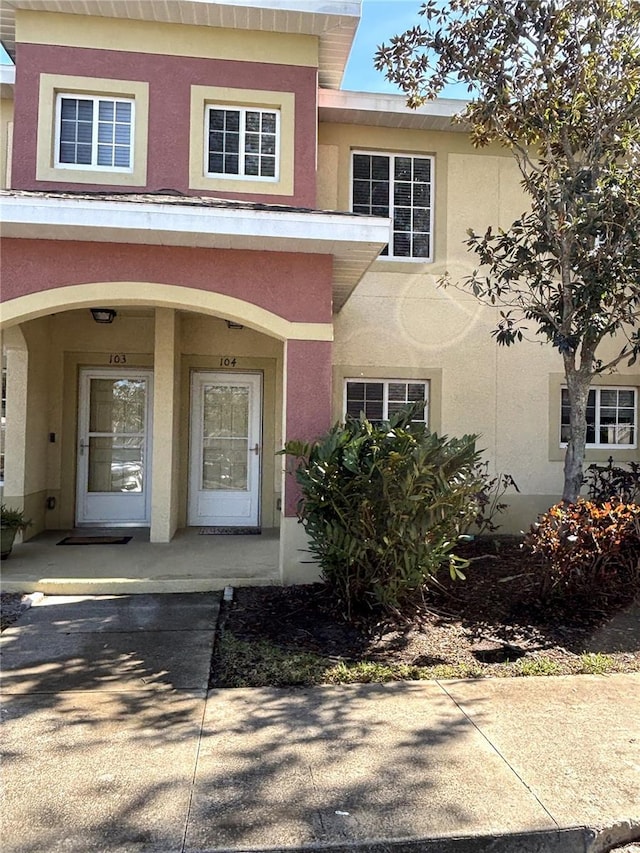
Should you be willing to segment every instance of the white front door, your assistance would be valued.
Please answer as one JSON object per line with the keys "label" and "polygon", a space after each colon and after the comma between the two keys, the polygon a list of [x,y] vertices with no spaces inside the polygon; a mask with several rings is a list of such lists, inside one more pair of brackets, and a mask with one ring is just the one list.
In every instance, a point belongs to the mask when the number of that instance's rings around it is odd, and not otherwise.
{"label": "white front door", "polygon": [[259,526],[261,426],[261,375],[254,374],[194,372],[192,376],[191,399],[190,483],[188,521],[189,525],[222,526]]}
{"label": "white front door", "polygon": [[123,369],[105,370],[89,369],[81,371],[79,401],[78,466],[76,521],[78,525],[115,526],[146,526],[150,524],[150,422],[152,383],[152,372]]}

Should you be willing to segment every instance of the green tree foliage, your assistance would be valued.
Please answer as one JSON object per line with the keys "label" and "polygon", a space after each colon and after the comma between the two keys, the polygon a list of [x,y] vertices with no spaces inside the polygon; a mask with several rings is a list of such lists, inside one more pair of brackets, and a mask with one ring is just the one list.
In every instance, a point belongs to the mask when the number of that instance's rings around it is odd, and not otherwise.
{"label": "green tree foliage", "polygon": [[396,617],[420,601],[427,581],[446,565],[453,576],[462,575],[463,562],[452,553],[458,536],[479,511],[474,498],[483,487],[474,435],[452,440],[429,432],[424,424],[410,423],[417,407],[409,407],[378,425],[363,417],[335,425],[323,439],[311,445],[290,440],[283,451],[297,460],[296,477],[303,493],[298,512],[309,536],[311,551],[318,560],[325,579],[347,618],[370,612]]}
{"label": "green tree foliage", "polygon": [[[507,230],[488,228],[483,235],[469,231],[466,245],[479,259],[479,269],[461,282],[482,301],[499,308],[496,342],[507,346],[523,339],[528,327],[557,349],[563,361],[571,410],[570,436],[565,459],[563,501],[574,502],[580,491],[586,441],[586,407],[589,386],[596,375],[615,369],[621,362],[634,363],[640,348],[640,1],[629,0],[430,0],[420,9],[425,21],[377,49],[375,66],[406,93],[413,108],[438,95],[449,79],[467,83],[471,101],[460,118],[469,125],[472,142],[479,148],[495,141],[509,149],[518,165],[530,206]],[[607,339],[616,337],[614,349],[601,346]]]}

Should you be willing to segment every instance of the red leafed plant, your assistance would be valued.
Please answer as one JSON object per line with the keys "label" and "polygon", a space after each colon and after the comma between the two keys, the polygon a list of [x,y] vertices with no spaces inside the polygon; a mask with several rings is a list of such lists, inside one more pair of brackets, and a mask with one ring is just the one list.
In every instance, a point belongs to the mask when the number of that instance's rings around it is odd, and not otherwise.
{"label": "red leafed plant", "polygon": [[541,558],[542,572],[540,578],[542,599],[552,598],[631,599],[640,589],[640,505],[608,502],[597,503],[579,498],[575,504],[556,504],[538,520],[525,538],[525,549]]}

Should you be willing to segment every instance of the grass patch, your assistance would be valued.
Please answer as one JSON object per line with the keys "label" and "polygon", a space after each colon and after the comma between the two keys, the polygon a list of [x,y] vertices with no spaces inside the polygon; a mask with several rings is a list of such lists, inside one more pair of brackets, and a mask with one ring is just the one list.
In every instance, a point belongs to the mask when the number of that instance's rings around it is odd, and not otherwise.
{"label": "grass patch", "polygon": [[522,658],[512,664],[509,664],[510,672],[505,674],[517,676],[555,676],[564,674],[568,674],[573,671],[567,667],[564,667],[556,661],[543,657],[537,657],[535,658]]}
{"label": "grass patch", "polygon": [[583,653],[580,658],[580,674],[586,674],[601,675],[621,670],[614,658],[606,654],[600,653]]}
{"label": "grass patch", "polygon": [[362,661],[351,663],[340,662],[325,670],[325,683],[338,684],[361,683],[380,683],[404,680],[421,680],[478,677],[482,676],[482,671],[480,667],[472,667],[465,664],[454,665],[422,666],[399,664],[385,664],[368,661]]}
{"label": "grass patch", "polygon": [[299,653],[282,649],[265,641],[247,642],[238,640],[231,633],[225,633],[216,643],[214,655],[215,686],[232,687],[249,687],[310,685],[323,683],[323,674],[332,663],[327,659],[307,652]]}
{"label": "grass patch", "polygon": [[386,663],[368,660],[352,661],[338,660],[308,652],[299,652],[264,641],[246,642],[238,639],[228,632],[217,641],[214,655],[212,687],[310,686],[326,684],[382,683],[396,681],[474,678],[490,676],[509,677],[551,676],[585,674],[603,675],[627,670],[617,660],[607,654],[585,654],[560,661],[546,657],[526,657],[502,664],[445,664],[430,666]]}
{"label": "grass patch", "polygon": [[406,680],[422,680],[479,677],[483,675],[482,666],[454,665],[421,666],[401,664],[388,664],[365,660],[354,662],[334,660],[307,652],[301,653],[285,649],[264,641],[248,642],[239,640],[227,632],[217,642],[214,657],[215,687],[308,686],[327,684],[378,683]]}

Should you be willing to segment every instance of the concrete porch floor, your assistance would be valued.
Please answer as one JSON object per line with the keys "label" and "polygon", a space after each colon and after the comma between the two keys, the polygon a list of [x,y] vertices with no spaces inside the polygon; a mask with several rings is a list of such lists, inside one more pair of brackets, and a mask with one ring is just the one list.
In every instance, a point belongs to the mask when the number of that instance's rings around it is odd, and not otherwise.
{"label": "concrete porch floor", "polygon": [[[2,589],[6,592],[42,592],[48,595],[87,595],[187,592],[204,592],[222,589],[227,586],[280,584],[279,565],[279,530],[266,528],[260,535],[199,535],[199,528],[186,528],[178,531],[170,543],[149,543],[149,528],[127,528],[91,529],[83,528],[74,530],[45,531],[26,542],[14,545],[11,555],[2,565]],[[60,540],[72,534],[79,536],[133,536],[127,544],[58,546]]]}

